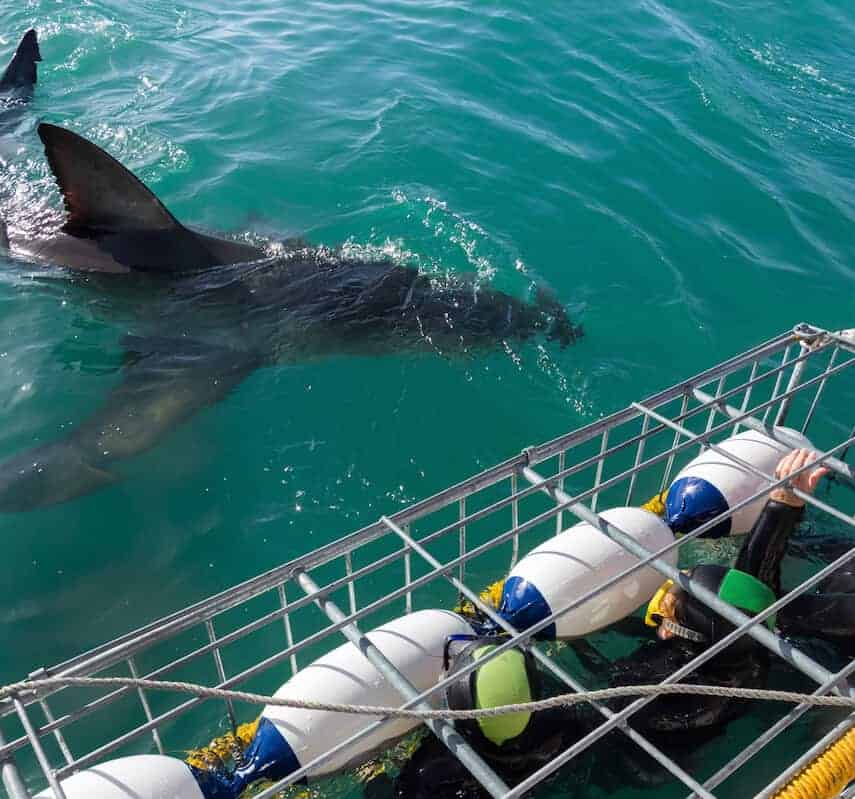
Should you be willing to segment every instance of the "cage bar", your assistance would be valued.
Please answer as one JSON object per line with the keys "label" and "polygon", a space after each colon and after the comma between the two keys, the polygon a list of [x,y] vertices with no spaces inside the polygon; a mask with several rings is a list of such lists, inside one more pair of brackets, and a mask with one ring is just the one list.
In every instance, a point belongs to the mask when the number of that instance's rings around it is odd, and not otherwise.
{"label": "cage bar", "polygon": [[[816,682],[816,694],[835,692],[855,696],[847,678],[855,672],[855,660],[833,673],[762,624],[763,620],[855,559],[855,547],[814,573],[762,613],[749,618],[661,560],[668,551],[681,548],[749,502],[784,482],[760,473],[766,484],[752,496],[657,552],[649,552],[597,514],[605,490],[625,490],[630,503],[642,483],[666,489],[676,468],[699,449],[713,448],[750,473],[758,471],[717,447],[718,442],[741,428],[753,429],[792,447],[788,434],[767,424],[770,417],[780,426],[795,407],[806,411],[803,432],[824,420],[825,406],[841,390],[852,396],[855,359],[855,335],[847,331],[835,333],[810,325],[801,325],[617,412],[523,452],[376,522],[217,594],[31,676],[100,676],[126,664],[135,678],[139,673],[135,659],[145,654],[146,679],[169,678],[178,670],[213,657],[220,688],[235,687],[288,663],[291,675],[299,671],[298,654],[322,644],[331,648],[340,633],[370,653],[370,661],[402,692],[402,707],[426,707],[425,701],[465,672],[440,680],[426,692],[417,693],[359,630],[363,619],[402,600],[405,613],[412,613],[415,593],[448,583],[509,635],[485,659],[519,645],[529,647],[540,664],[573,690],[585,691],[583,683],[550,654],[532,642],[537,632],[638,569],[653,566],[736,625],[733,631],[662,682],[677,682],[740,637],[747,634]],[[10,799],[29,797],[27,784],[39,782],[35,771],[22,778],[19,754],[26,751],[40,771],[41,782],[62,799],[61,779],[150,734],[156,751],[163,752],[162,731],[209,700],[195,696],[155,716],[142,689],[126,687],[74,703],[76,689],[55,688],[0,701],[0,723],[17,718],[24,733],[10,738],[0,729],[0,772]],[[511,547],[511,569],[533,543],[533,534],[547,523],[559,534],[565,527],[567,513],[591,524],[634,555],[637,562],[536,625],[517,632],[479,598],[479,586],[467,585],[470,564],[506,544]],[[517,797],[526,792],[616,728],[654,758],[695,796],[713,799],[719,786],[802,718],[809,706],[802,703],[762,730],[739,754],[701,781],[625,723],[653,698],[644,696],[617,712],[592,702],[602,721],[596,728],[515,786],[507,787],[447,722],[427,724],[457,753],[492,796]],[[244,670],[227,678],[222,655],[274,624],[285,631],[285,647],[275,643]],[[855,436],[840,438],[839,429],[852,429],[852,419],[836,420],[819,457],[839,475],[841,492],[855,487],[852,469],[843,459]],[[379,719],[346,741],[339,742],[295,773],[258,794],[258,799],[267,799],[389,720]],[[108,718],[115,723],[107,737],[80,748],[75,730],[89,717]],[[294,632],[293,613],[314,604],[325,613],[331,624]],[[855,519],[834,503],[799,493],[809,505],[855,530]],[[390,565],[401,583],[369,601],[371,577]],[[118,700],[136,693],[146,720],[140,724],[115,712]],[[246,616],[242,625],[218,637],[219,618],[237,608]],[[820,742],[758,794],[766,797],[824,743]],[[591,468],[595,473],[587,488],[571,496],[565,489]],[[49,735],[65,763],[53,767],[41,742]],[[428,544],[450,541],[443,551],[458,553],[444,563],[427,550]],[[548,509],[534,513],[529,498],[544,493],[553,501]],[[251,602],[269,591],[278,600],[273,611]],[[347,591],[347,614],[329,599],[338,589]],[[289,602],[285,585],[293,581],[304,593]],[[64,711],[56,716],[47,700],[62,695]],[[326,582],[316,583],[315,569],[329,565]],[[414,579],[413,557],[429,569]],[[41,709],[45,721],[38,725],[28,711]],[[478,537],[490,521],[496,530],[485,539]],[[229,702],[227,714],[234,727],[238,713]],[[382,556],[367,548],[382,541]]]}

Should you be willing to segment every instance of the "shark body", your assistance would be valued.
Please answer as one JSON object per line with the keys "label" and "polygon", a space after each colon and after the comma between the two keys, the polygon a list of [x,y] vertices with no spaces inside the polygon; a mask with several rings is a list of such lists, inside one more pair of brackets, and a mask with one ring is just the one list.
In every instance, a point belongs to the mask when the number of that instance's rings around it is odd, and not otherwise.
{"label": "shark body", "polygon": [[269,364],[288,364],[332,354],[377,355],[405,350],[470,352],[542,333],[566,346],[580,334],[558,302],[543,291],[532,304],[479,284],[472,275],[437,278],[387,260],[357,260],[324,248],[299,245],[273,256],[255,246],[190,230],[178,221],[143,183],[111,156],[77,133],[44,123],[37,129],[67,209],[63,228],[18,238],[14,232],[4,244],[18,257],[96,273],[99,289],[109,292],[141,291],[157,308],[143,335],[126,336],[123,378],[96,411],[63,438],[15,455],[0,465],[0,511],[23,511],[67,501],[122,479],[116,464],[154,446],[166,433],[204,407],[221,400],[254,370]]}

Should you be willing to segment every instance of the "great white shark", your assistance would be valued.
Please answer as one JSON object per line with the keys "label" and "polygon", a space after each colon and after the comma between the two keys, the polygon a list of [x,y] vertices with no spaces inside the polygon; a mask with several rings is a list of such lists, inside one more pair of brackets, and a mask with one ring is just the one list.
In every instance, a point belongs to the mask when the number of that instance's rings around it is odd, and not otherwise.
{"label": "great white shark", "polygon": [[472,275],[433,276],[388,260],[360,260],[326,248],[293,242],[275,255],[254,245],[191,230],[180,223],[142,182],[105,151],[78,134],[55,125],[40,124],[37,130],[66,208],[66,221],[59,229],[20,236],[13,225],[5,245],[15,257],[96,273],[98,289],[118,295],[139,291],[150,311],[139,335],[125,337],[123,376],[98,409],[64,437],[21,453],[0,464],[0,511],[25,511],[70,500],[122,479],[116,464],[153,447],[168,432],[201,409],[219,401],[258,367],[345,353],[378,355],[410,349],[447,353],[470,352],[541,334],[565,347],[581,333],[549,291],[539,290],[531,303],[483,285]]}

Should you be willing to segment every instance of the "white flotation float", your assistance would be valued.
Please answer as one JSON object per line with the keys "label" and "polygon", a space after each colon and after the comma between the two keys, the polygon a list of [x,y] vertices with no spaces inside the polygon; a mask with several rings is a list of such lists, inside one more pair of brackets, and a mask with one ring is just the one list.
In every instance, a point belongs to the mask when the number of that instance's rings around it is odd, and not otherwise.
{"label": "white flotation float", "polygon": [[[534,549],[517,564],[504,583],[499,613],[518,629],[525,629],[592,590],[639,560],[590,524],[582,522],[557,535]],[[663,580],[661,574],[649,566],[635,572],[563,616],[539,634],[544,638],[571,638],[584,636],[628,616],[652,597]],[[662,519],[647,510],[631,507],[620,507],[604,511],[603,518],[625,532],[650,551],[655,551],[674,541],[674,535]],[[676,565],[677,551],[673,550],[663,557],[669,564]]]}
{"label": "white flotation float", "polygon": [[[725,456],[711,449],[707,449],[690,462],[676,477],[669,489],[665,503],[665,520],[675,533],[687,533],[762,489],[766,481]],[[772,477],[779,459],[793,448],[754,430],[747,430],[716,444],[723,450],[732,454]],[[767,498],[762,496],[738,510],[729,518],[705,533],[704,537],[714,538],[749,532],[765,504]],[[777,428],[798,439],[800,447],[812,448],[811,442],[800,433],[789,428]]]}
{"label": "white flotation float", "polygon": [[[376,721],[377,717],[272,706],[263,709],[255,736],[246,752],[241,766],[231,775],[215,772],[202,772],[177,759],[158,755],[143,755],[119,758],[81,772],[60,782],[67,799],[236,799],[250,783],[262,778],[278,780]],[[447,610],[423,610],[395,619],[366,635],[420,692],[436,684],[442,672],[444,644],[450,635],[473,635],[472,626],[460,616]],[[355,704],[394,706],[404,701],[352,643],[345,643],[302,669],[276,692],[276,697]],[[339,771],[415,728],[419,722],[411,718],[391,721],[311,772],[312,777]],[[37,799],[53,799],[49,788],[37,795]],[[432,703],[438,706],[439,696]]]}
{"label": "white flotation float", "polygon": [[[160,755],[138,755],[115,759],[73,775],[60,783],[67,799],[207,799],[190,768],[184,761]],[[36,799],[54,799],[53,790],[47,789],[36,795]]]}
{"label": "white flotation float", "polygon": [[[376,717],[268,705],[263,711],[254,740],[245,754],[247,765],[235,772],[236,793],[261,776],[276,779],[286,776],[326,751],[377,721]],[[451,611],[430,609],[403,616],[368,633],[367,637],[421,693],[440,679],[444,644],[450,635],[473,635],[473,629],[467,621]],[[275,697],[353,704],[395,706],[403,703],[401,696],[352,644],[346,643],[303,668],[276,692]],[[339,771],[415,728],[420,723],[412,719],[396,719],[389,722],[311,771],[310,778]],[[431,703],[436,706],[441,698],[436,695]]]}

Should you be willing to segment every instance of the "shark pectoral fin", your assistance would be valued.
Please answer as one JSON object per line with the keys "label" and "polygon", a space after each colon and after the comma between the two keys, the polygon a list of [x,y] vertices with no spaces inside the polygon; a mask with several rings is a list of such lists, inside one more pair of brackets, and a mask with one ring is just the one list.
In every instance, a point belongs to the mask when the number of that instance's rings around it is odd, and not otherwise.
{"label": "shark pectoral fin", "polygon": [[113,389],[103,407],[79,428],[74,435],[87,441],[86,448],[92,447],[108,462],[125,459],[150,449],[172,429],[185,421],[198,411],[221,400],[248,375],[261,365],[261,359],[250,352],[240,351],[191,340],[162,337],[127,336],[123,341],[126,353],[126,364],[123,381]]}
{"label": "shark pectoral fin", "polygon": [[36,31],[30,28],[23,36],[12,59],[0,79],[0,93],[16,89],[31,89],[37,81],[37,71],[36,64],[42,60],[40,53]]}
{"label": "shark pectoral fin", "polygon": [[68,501],[116,482],[120,477],[111,470],[114,464],[150,449],[173,429],[201,409],[222,399],[251,372],[262,364],[262,360],[254,355],[183,339],[128,337],[126,344],[127,357],[123,380],[111,391],[103,405],[65,438],[17,455],[0,464],[0,511],[24,511]]}

